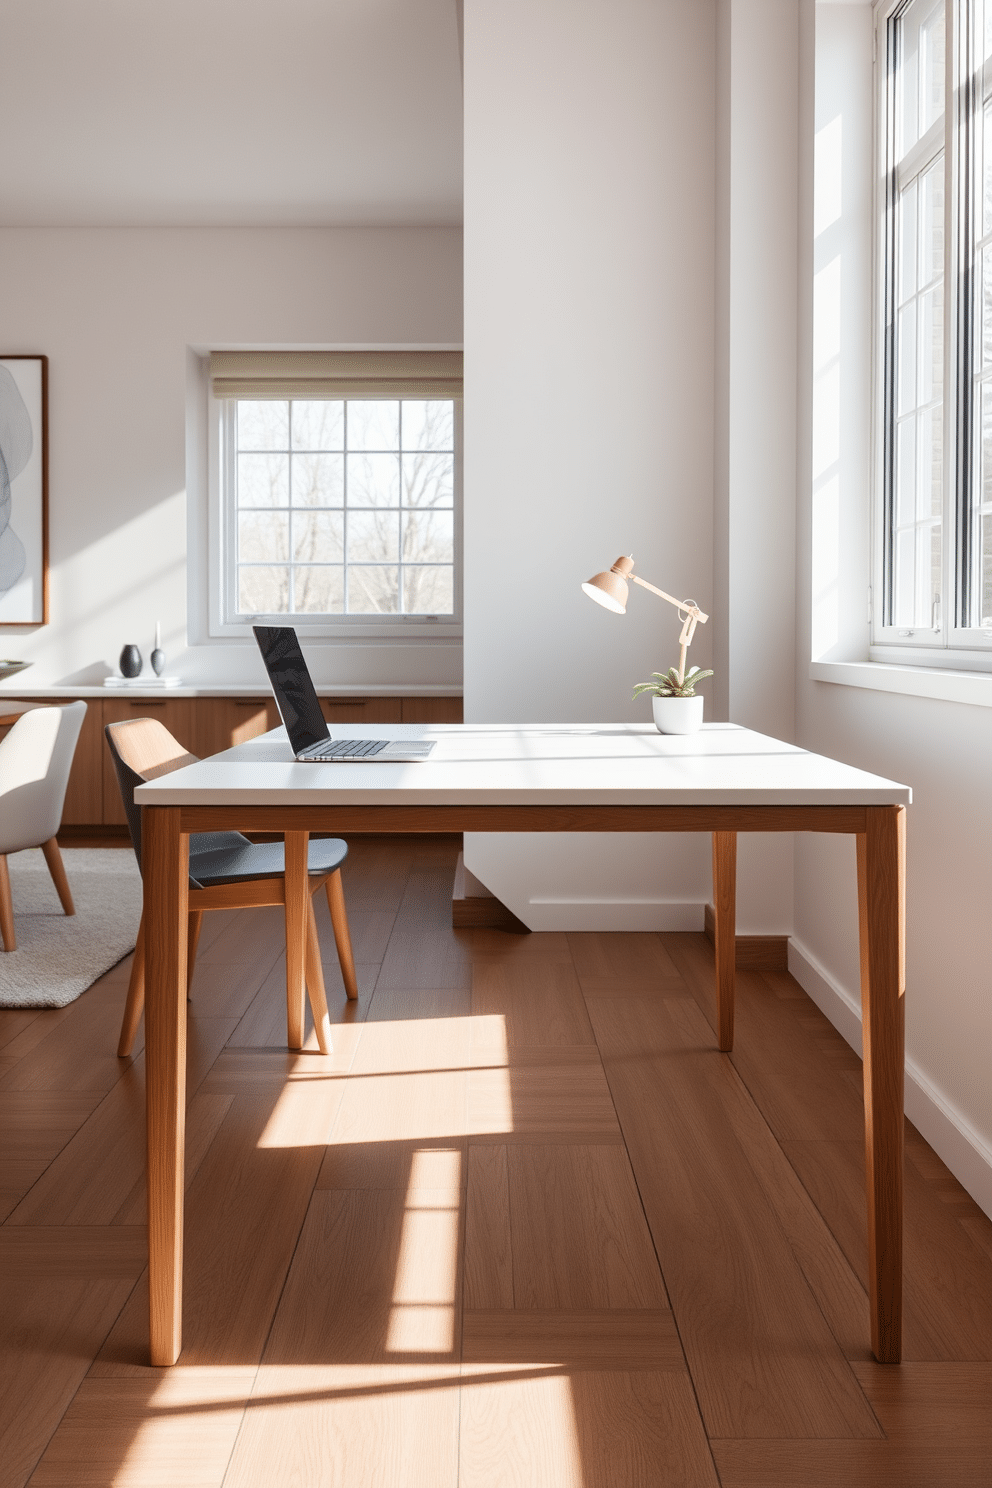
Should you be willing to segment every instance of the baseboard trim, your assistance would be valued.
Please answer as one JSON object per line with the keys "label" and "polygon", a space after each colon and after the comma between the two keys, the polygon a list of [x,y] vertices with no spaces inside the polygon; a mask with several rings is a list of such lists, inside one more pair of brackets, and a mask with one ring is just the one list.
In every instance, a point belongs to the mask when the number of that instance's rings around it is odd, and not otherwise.
{"label": "baseboard trim", "polygon": [[530,934],[530,929],[498,899],[487,890],[465,868],[463,854],[459,853],[454,880],[452,902],[452,927],[456,929],[491,928],[517,934]]}
{"label": "baseboard trim", "polygon": [[[955,1108],[908,1057],[905,1066],[905,1112],[921,1134],[987,1216],[992,1217],[992,1151],[964,1115]],[[812,953],[794,938],[788,943],[788,969],[816,1005],[859,1056],[863,1057],[861,1014],[859,1002],[833,978]]]}
{"label": "baseboard trim", "polygon": [[[735,965],[741,969],[764,971],[788,971],[788,956],[789,938],[784,935],[763,935],[759,936],[737,936],[735,943]],[[704,911],[704,933],[712,944],[715,940],[715,912],[712,904],[706,904]]]}

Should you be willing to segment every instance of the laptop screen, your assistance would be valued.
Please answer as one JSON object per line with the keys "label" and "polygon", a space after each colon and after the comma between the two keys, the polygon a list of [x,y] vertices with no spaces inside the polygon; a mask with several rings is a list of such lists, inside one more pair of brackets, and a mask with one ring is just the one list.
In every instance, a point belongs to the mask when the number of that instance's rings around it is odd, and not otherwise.
{"label": "laptop screen", "polygon": [[329,734],[312,681],[294,629],[289,627],[253,626],[253,632],[268,674],[278,708],[293,750],[297,755],[308,746],[328,738]]}

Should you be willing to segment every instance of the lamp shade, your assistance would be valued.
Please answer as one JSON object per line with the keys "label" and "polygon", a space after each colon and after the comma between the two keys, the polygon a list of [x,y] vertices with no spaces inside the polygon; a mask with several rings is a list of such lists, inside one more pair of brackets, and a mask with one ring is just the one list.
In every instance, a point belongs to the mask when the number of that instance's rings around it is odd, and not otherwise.
{"label": "lamp shade", "polygon": [[581,586],[584,593],[601,605],[614,613],[625,614],[628,592],[626,577],[633,569],[633,561],[629,557],[621,556],[609,571],[605,571],[595,575]]}

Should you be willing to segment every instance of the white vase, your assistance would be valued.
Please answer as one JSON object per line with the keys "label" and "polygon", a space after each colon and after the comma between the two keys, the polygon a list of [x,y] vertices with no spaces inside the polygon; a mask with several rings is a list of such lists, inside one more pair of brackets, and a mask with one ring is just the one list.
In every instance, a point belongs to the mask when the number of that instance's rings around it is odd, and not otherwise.
{"label": "white vase", "polygon": [[685,697],[654,695],[652,699],[653,716],[656,727],[660,733],[682,735],[696,732],[700,729],[703,719],[704,697],[700,695]]}

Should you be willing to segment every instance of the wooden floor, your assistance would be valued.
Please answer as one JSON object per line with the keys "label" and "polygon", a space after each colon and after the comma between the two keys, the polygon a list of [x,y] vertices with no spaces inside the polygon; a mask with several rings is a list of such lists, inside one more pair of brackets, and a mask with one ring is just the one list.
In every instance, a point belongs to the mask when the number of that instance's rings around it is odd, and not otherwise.
{"label": "wooden floor", "polygon": [[0,1365],[0,1486],[269,1488],[352,1485],[356,1488],[527,1488],[725,1485],[729,1488],[974,1488],[992,1483],[992,1227],[913,1129],[907,1131],[906,1363],[883,1369],[868,1352],[860,1063],[786,973],[740,973],[736,1054],[717,1054],[710,1024],[712,953],[702,935],[509,934],[450,928],[454,839],[356,842],[344,873],[362,995],[355,1015],[345,1004],[324,905],[321,927],[336,1052],[286,1054],[281,912],[272,909],[206,917],[190,1013],[185,1352],[173,1371],[147,1368],[142,1055],[120,1062],[114,1054],[129,965],[125,961],[67,1010],[0,1013],[2,1361]]}

